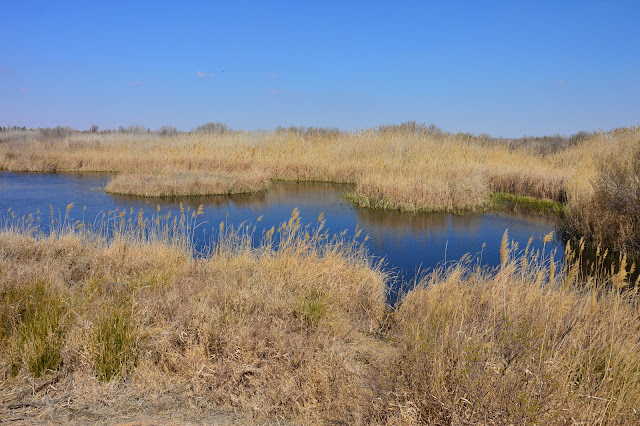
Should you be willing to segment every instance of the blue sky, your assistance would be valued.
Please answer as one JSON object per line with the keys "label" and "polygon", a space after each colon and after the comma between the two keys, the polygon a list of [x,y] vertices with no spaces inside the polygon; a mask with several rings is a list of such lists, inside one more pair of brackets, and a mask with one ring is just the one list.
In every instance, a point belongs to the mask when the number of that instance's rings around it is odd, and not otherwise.
{"label": "blue sky", "polygon": [[608,129],[640,122],[640,1],[488,1],[396,1],[310,2],[304,1],[132,2],[68,2],[0,0],[0,124],[33,127],[63,125],[84,129],[96,122],[102,129],[134,124],[152,128],[170,124],[186,131],[208,121],[222,121],[237,129],[268,129],[280,125],[326,126],[353,129],[411,120],[433,123],[448,131],[465,131],[511,137],[556,133],[570,134],[580,130]]}

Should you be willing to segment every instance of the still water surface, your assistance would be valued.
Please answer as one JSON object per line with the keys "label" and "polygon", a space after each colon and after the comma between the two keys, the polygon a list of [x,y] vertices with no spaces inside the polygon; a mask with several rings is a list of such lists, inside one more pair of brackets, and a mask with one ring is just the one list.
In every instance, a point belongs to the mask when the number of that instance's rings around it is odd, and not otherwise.
{"label": "still water surface", "polygon": [[[198,229],[197,244],[201,249],[217,231],[221,221],[236,225],[245,222],[255,222],[260,215],[264,217],[257,225],[256,235],[289,219],[294,208],[299,208],[303,223],[314,223],[323,211],[329,233],[338,233],[345,230],[352,235],[358,224],[363,230],[361,234],[370,236],[365,244],[372,256],[385,259],[385,268],[399,275],[397,282],[411,281],[419,271],[427,271],[447,260],[457,260],[467,253],[481,257],[483,265],[494,266],[499,264],[499,249],[504,231],[508,228],[510,239],[516,241],[522,249],[530,237],[534,238],[533,247],[542,249],[542,237],[557,228],[553,219],[512,213],[493,213],[457,215],[443,213],[421,214],[416,215],[372,210],[353,207],[343,199],[343,192],[350,190],[351,186],[320,183],[274,183],[269,191],[260,194],[170,199],[117,196],[104,193],[103,188],[112,176],[108,174],[53,174],[0,172],[0,215],[6,217],[8,208],[18,216],[35,213],[38,208],[46,218],[51,203],[56,215],[64,215],[66,206],[72,202],[76,203],[70,212],[71,217],[92,222],[95,217],[107,211],[117,209],[143,209],[150,214],[160,205],[163,211],[178,211],[180,201],[194,209],[203,203],[205,212],[197,219],[202,224]],[[561,259],[563,252],[560,241],[555,237],[546,247],[546,252],[558,247],[556,259]],[[390,299],[396,298],[392,291]]]}

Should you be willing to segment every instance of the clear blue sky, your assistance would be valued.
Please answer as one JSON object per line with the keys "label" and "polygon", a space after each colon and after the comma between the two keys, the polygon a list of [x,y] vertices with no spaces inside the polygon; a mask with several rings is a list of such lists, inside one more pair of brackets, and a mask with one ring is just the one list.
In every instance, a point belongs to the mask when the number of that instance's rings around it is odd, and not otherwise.
{"label": "clear blue sky", "polygon": [[304,1],[120,2],[0,0],[0,124],[33,127],[63,125],[84,129],[96,122],[102,129],[134,124],[152,128],[170,124],[186,131],[208,121],[222,121],[237,129],[273,128],[278,125],[328,126],[352,129],[411,120],[435,124],[441,128],[510,137],[604,129],[640,123],[640,1],[433,1],[336,1]]}

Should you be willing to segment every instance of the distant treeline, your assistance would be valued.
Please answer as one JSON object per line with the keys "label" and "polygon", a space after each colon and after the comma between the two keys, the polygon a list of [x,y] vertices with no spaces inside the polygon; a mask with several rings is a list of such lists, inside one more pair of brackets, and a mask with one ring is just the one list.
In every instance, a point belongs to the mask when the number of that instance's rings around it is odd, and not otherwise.
{"label": "distant treeline", "polygon": [[115,133],[130,134],[154,134],[162,136],[174,136],[183,133],[202,133],[219,134],[228,133],[233,131],[226,123],[212,122],[197,127],[190,132],[184,132],[178,131],[176,127],[170,126],[162,126],[155,130],[138,125],[120,126],[116,129],[108,129],[100,130],[98,125],[94,124],[87,130],[79,130],[69,127],[60,126],[45,128],[28,128],[25,126],[0,126],[0,142],[11,140],[21,140],[29,138],[33,138],[54,139],[67,137],[74,134],[111,134]]}
{"label": "distant treeline", "polygon": [[[542,153],[551,153],[577,144],[593,136],[593,132],[581,131],[569,136],[564,136],[559,134],[543,136],[525,136],[518,138],[512,138],[494,137],[486,133],[475,134],[466,132],[446,132],[434,124],[418,123],[414,121],[408,121],[398,124],[384,124],[369,130],[381,133],[401,133],[420,134],[432,137],[448,137],[453,135],[484,143],[499,143],[515,148],[528,146]],[[28,128],[24,126],[0,126],[0,142],[12,140],[16,141],[35,138],[52,139],[62,138],[79,133],[94,133],[107,134],[111,133],[134,134],[153,134],[163,136],[174,136],[187,133],[218,134],[230,133],[235,131],[223,122],[210,122],[197,127],[187,132],[180,131],[175,127],[166,125],[154,130],[136,124],[127,126],[120,126],[116,129],[108,129],[100,130],[97,124],[93,124],[88,130],[79,130],[68,127],[59,126],[50,128]],[[278,133],[296,133],[304,136],[325,137],[337,137],[345,132],[333,127],[278,126],[273,130]]]}
{"label": "distant treeline", "polygon": [[414,121],[410,121],[397,124],[382,125],[377,128],[378,132],[386,133],[404,132],[427,135],[434,137],[444,137],[456,136],[465,138],[485,144],[502,144],[514,149],[526,146],[531,148],[543,154],[549,154],[576,145],[585,140],[593,136],[594,132],[581,131],[569,136],[564,136],[559,134],[543,136],[524,136],[520,138],[512,138],[494,137],[486,133],[475,134],[466,132],[446,132],[434,124],[418,123]]}

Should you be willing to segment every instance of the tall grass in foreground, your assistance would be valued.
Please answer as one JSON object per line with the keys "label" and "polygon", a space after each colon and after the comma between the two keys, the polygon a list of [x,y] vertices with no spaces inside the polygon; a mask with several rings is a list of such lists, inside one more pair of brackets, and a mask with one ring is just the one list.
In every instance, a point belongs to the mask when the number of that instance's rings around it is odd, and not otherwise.
{"label": "tall grass in foreground", "polygon": [[29,226],[5,226],[0,233],[0,375],[1,417],[19,416],[41,420],[108,419],[128,413],[155,419],[199,419],[225,408],[253,419],[270,421],[374,423],[557,423],[572,422],[633,423],[640,420],[640,311],[636,283],[629,282],[625,267],[612,274],[600,267],[591,275],[578,268],[581,249],[568,249],[566,266],[560,270],[547,252],[518,251],[504,235],[501,267],[493,272],[462,263],[431,273],[392,310],[385,302],[385,287],[390,277],[369,260],[360,243],[324,233],[322,216],[314,226],[304,226],[296,210],[290,220],[258,237],[249,225],[237,230],[222,223],[211,252],[193,257],[188,233],[170,236],[174,219],[157,214],[147,222],[106,214],[103,224],[109,231],[67,225],[47,235]]}
{"label": "tall grass in foreground", "polygon": [[436,418],[438,422],[477,422],[523,424],[544,424],[570,422],[635,424],[640,420],[637,408],[640,403],[640,354],[640,311],[637,282],[629,283],[624,265],[614,276],[599,266],[597,274],[584,276],[579,259],[582,248],[575,252],[568,248],[565,269],[556,273],[554,263],[540,263],[539,253],[514,259],[508,250],[500,269],[494,274],[470,270],[463,265],[434,273],[406,297],[396,313],[396,337],[404,349],[402,373],[413,407],[423,420]]}

